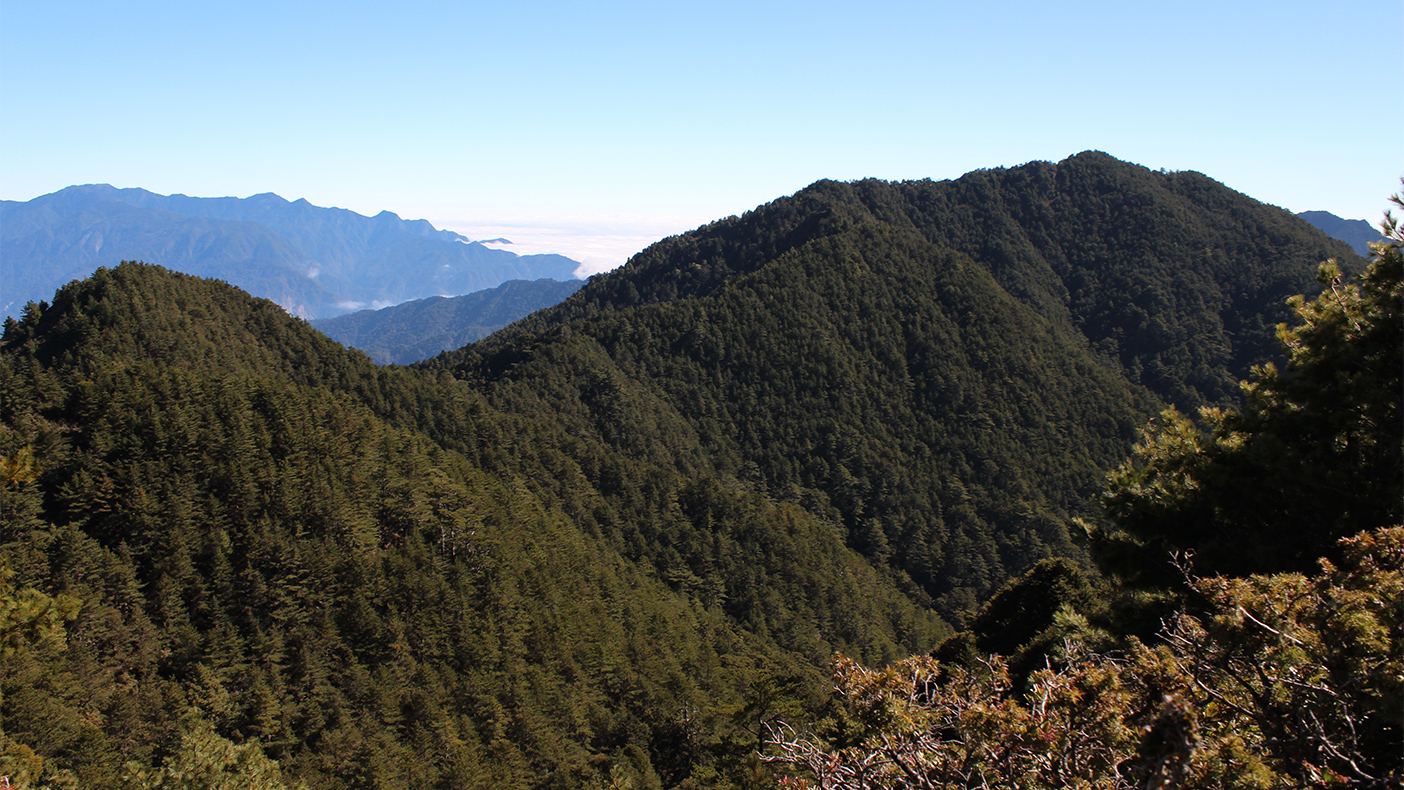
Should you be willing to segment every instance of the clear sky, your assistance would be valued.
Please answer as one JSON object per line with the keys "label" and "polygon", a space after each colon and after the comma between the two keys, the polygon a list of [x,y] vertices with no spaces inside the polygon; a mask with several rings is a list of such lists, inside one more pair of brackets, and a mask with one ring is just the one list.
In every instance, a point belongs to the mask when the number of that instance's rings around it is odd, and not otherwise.
{"label": "clear sky", "polygon": [[103,183],[205,197],[267,192],[372,214],[385,209],[485,238],[502,235],[608,267],[649,240],[746,210],[823,178],[954,178],[972,169],[1013,165],[1095,149],[1154,168],[1197,170],[1270,204],[1377,221],[1404,170],[1404,107],[1398,95],[1404,7],[1400,0],[997,3],[891,0],[572,2],[200,2],[0,0],[0,199],[25,200],[77,183]]}

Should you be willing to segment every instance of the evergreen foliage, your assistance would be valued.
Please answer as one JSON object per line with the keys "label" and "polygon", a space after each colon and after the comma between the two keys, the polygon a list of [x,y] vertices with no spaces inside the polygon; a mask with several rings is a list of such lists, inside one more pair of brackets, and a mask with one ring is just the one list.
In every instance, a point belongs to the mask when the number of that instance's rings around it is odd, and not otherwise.
{"label": "evergreen foliage", "polygon": [[989,655],[998,654],[1006,658],[1008,671],[1013,682],[1022,686],[1036,670],[1043,668],[1049,655],[1057,653],[1066,638],[1075,635],[1087,642],[1103,642],[1109,637],[1091,625],[1089,621],[1104,622],[1110,615],[1105,599],[1115,593],[1104,581],[1094,579],[1067,558],[1054,558],[1041,561],[1020,577],[1012,580],[991,597],[969,620],[965,629],[942,642],[930,655],[945,664],[975,671]]}
{"label": "evergreen foliage", "polygon": [[1230,399],[1237,372],[1267,357],[1284,298],[1309,284],[1311,267],[1325,253],[1351,254],[1289,213],[1256,203],[1195,173],[1162,174],[1089,152],[1060,163],[973,173],[953,182],[820,182],[793,196],[654,245],[617,272],[596,277],[572,298],[471,347],[422,364],[479,386],[497,409],[560,422],[566,429],[684,474],[716,474],[801,506],[841,527],[849,545],[915,582],[949,619],[977,606],[1008,580],[1047,556],[1080,556],[1064,525],[1081,514],[1131,443],[1135,430],[1166,401],[1197,405]]}
{"label": "evergreen foliage", "polygon": [[[1320,267],[1324,292],[1315,300],[1292,299],[1300,323],[1278,328],[1290,356],[1285,370],[1257,368],[1242,412],[1204,408],[1205,429],[1172,412],[1110,481],[1109,510],[1123,533],[1095,533],[1103,560],[1118,577],[1135,583],[1123,596],[1140,605],[1148,599],[1140,584],[1167,584],[1146,571],[1155,554],[1177,574],[1178,610],[1149,641],[1093,629],[1082,613],[1105,611],[1075,569],[1045,563],[1006,587],[972,618],[971,626],[933,653],[871,671],[839,654],[833,671],[843,708],[822,727],[811,731],[773,725],[766,760],[792,768],[782,785],[840,790],[910,787],[1273,788],[1302,787],[1393,788],[1404,783],[1399,751],[1404,713],[1404,534],[1400,514],[1401,303],[1404,234],[1388,214],[1376,257],[1354,285],[1345,285],[1333,260]],[[1360,524],[1370,529],[1337,540],[1312,574],[1301,568],[1301,553]],[[1021,681],[999,649],[1025,663],[1036,646],[1046,662]],[[1214,576],[1197,576],[1189,563],[1203,560]]]}
{"label": "evergreen foliage", "polygon": [[[1285,212],[1256,204],[1196,174],[1157,174],[1090,152],[1060,163],[975,173],[952,183],[820,182],[796,195],[658,244],[562,303],[475,345],[410,368],[384,368],[230,286],[132,262],[101,270],[5,322],[0,359],[0,767],[19,786],[223,787],[231,781],[304,788],[761,788],[785,771],[757,750],[778,733],[781,763],[855,765],[886,782],[915,781],[897,765],[1007,786],[1161,786],[1185,779],[1220,787],[1400,781],[1381,744],[1398,744],[1400,532],[1379,528],[1333,550],[1335,538],[1399,521],[1399,246],[1389,246],[1353,286],[1328,271],[1328,293],[1299,309],[1282,374],[1264,364],[1237,412],[1231,381],[1268,357],[1282,298],[1309,283],[1309,260],[1346,252]],[[1206,429],[1182,421],[1146,446],[1166,450],[1122,469],[1110,497],[1116,529],[1094,543],[1139,552],[1194,548],[1210,568],[1268,529],[1338,553],[1310,577],[1301,552],[1245,551],[1246,580],[1188,577],[1187,608],[1155,643],[1099,632],[1108,595],[1067,532],[1148,416],[1166,404],[1205,410]],[[1291,509],[1301,479],[1263,461],[1278,449],[1340,494]],[[838,668],[839,699],[826,698],[822,664],[841,652]],[[1262,524],[1242,516],[1255,504],[1279,508]],[[1205,534],[1186,521],[1204,511],[1219,519]],[[1131,582],[1145,562],[1106,566]],[[935,611],[962,617],[956,637]]]}
{"label": "evergreen foliage", "polygon": [[275,761],[286,782],[319,787],[585,787],[633,776],[645,785],[733,787],[747,771],[756,742],[755,696],[772,683],[768,706],[812,708],[823,700],[817,667],[836,648],[882,662],[935,643],[946,627],[849,550],[831,528],[794,506],[778,505],[704,477],[682,478],[539,423],[497,414],[463,385],[433,375],[379,368],[275,308],[218,283],[125,263],[67,288],[6,326],[0,375],[5,519],[0,547],[18,586],[54,601],[82,601],[62,640],[22,640],[0,668],[5,757],[86,786],[115,786],[122,777],[156,786],[220,786],[219,761]]}
{"label": "evergreen foliage", "polygon": [[1205,572],[1234,574],[1309,569],[1313,558],[1328,553],[1336,540],[1361,528],[1383,527],[1404,521],[1404,422],[1400,410],[1400,393],[1404,391],[1404,286],[1404,234],[1390,219],[1386,241],[1376,244],[1376,258],[1354,282],[1345,282],[1335,260],[1322,264],[1319,277],[1325,289],[1316,299],[1293,298],[1296,323],[1280,325],[1278,334],[1288,357],[1283,371],[1270,363],[1254,369],[1242,409],[1201,409],[1198,422],[1169,410],[1136,448],[1136,457],[1116,471],[1105,499],[1106,510],[1119,531],[1098,534],[1105,561],[1128,581],[1164,585],[1169,568],[1163,560],[1173,551],[1192,551],[1195,567]]}
{"label": "evergreen foliage", "polygon": [[914,657],[884,669],[868,670],[840,655],[832,669],[845,714],[846,732],[808,733],[780,724],[771,727],[769,761],[795,768],[783,785],[824,790],[880,790],[906,788],[1170,788],[1398,787],[1404,780],[1399,754],[1404,676],[1400,658],[1404,640],[1404,528],[1366,532],[1342,542],[1340,568],[1324,561],[1315,577],[1293,574],[1186,579],[1204,610],[1201,616],[1181,614],[1167,624],[1159,646],[1133,641],[1119,654],[1088,653],[1078,642],[1067,642],[1057,660],[1033,673],[1028,690],[1013,682],[1003,657],[989,656],[976,668],[945,665],[928,656]]}

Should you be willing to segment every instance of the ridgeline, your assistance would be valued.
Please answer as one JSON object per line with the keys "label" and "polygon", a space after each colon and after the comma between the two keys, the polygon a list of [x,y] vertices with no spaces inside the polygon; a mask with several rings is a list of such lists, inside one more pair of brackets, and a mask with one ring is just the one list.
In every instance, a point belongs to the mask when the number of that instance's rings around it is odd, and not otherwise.
{"label": "ridgeline", "polygon": [[1069,536],[1073,517],[1098,520],[1096,498],[1148,419],[1163,407],[1233,404],[1248,367],[1278,354],[1272,335],[1289,295],[1313,291],[1317,261],[1333,256],[1358,269],[1351,251],[1285,211],[1260,204],[1196,173],[1156,173],[1094,152],[1064,161],[973,173],[953,182],[820,182],[792,196],[656,244],[567,299],[477,343],[409,368],[380,368],[277,307],[224,284],[133,262],[102,269],[6,322],[0,349],[0,598],[7,604],[0,680],[0,758],[9,774],[37,782],[160,787],[159,772],[221,754],[264,787],[751,787],[768,775],[757,754],[769,721],[823,721],[843,731],[824,668],[835,651],[877,665],[929,651],[963,624],[986,630],[999,618],[974,610],[1031,566],[1072,578],[1089,567],[1087,549]]}

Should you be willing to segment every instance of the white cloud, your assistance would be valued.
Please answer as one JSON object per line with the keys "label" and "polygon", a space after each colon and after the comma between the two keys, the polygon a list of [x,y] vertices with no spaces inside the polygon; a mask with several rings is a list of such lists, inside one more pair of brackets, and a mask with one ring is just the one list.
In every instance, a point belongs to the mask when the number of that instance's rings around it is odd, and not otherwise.
{"label": "white cloud", "polygon": [[431,220],[435,226],[452,230],[476,240],[510,239],[511,245],[497,243],[492,246],[522,255],[554,253],[566,256],[580,263],[574,275],[582,278],[619,267],[633,255],[659,239],[695,228],[712,218],[675,215],[668,216],[614,215],[495,216],[477,219],[443,219]]}

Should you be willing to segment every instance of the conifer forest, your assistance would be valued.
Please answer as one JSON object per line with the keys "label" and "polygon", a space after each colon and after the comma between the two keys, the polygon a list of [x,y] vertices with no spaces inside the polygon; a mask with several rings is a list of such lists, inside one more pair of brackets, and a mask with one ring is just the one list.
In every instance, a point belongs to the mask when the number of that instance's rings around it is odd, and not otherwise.
{"label": "conifer forest", "polygon": [[471,343],[409,365],[382,365],[226,282],[117,259],[6,320],[0,345],[0,776],[15,788],[589,789],[1206,788],[1404,788],[1404,290],[1404,232],[1390,216],[1367,258],[1296,217],[1193,172],[1154,171],[1091,151],[1057,162],[975,171],[953,181],[822,181],[744,213],[660,241],[551,306]]}

